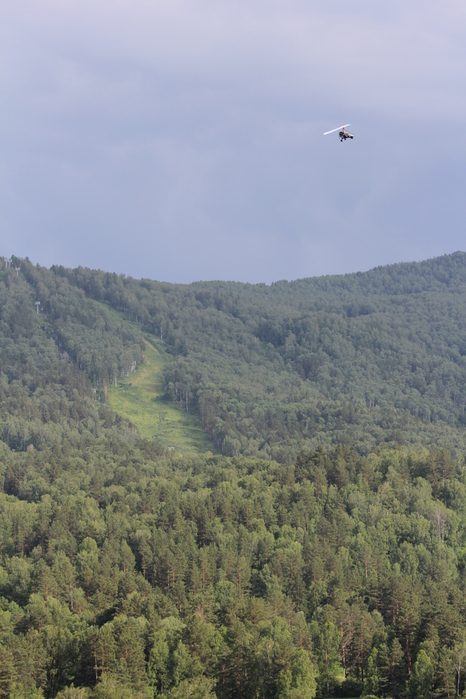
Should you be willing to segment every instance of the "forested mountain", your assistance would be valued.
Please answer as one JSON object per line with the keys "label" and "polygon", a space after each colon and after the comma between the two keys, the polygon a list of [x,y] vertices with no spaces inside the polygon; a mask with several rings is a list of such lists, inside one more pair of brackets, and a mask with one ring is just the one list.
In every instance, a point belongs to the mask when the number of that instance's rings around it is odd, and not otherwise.
{"label": "forested mountain", "polygon": [[[104,411],[108,387],[137,369],[144,360],[145,339],[159,338],[159,349],[172,357],[165,364],[162,389],[167,402],[192,415],[203,429],[214,450],[227,455],[259,456],[292,463],[301,449],[345,444],[364,454],[381,444],[462,450],[466,447],[466,254],[458,253],[421,263],[395,265],[357,274],[280,282],[270,286],[217,282],[174,285],[79,268],[74,270],[57,267],[48,270],[15,257],[0,270],[0,439],[12,449],[24,449],[67,440],[76,445],[85,432],[90,440],[111,427],[109,420],[119,420],[118,430],[138,428]],[[37,315],[35,301],[42,302]]]}
{"label": "forested mountain", "polygon": [[[169,699],[300,699],[386,696],[395,699],[432,699],[463,694],[466,675],[466,480],[465,457],[466,255],[459,253],[423,263],[380,268],[367,273],[255,286],[220,282],[174,285],[86,270],[44,269],[17,258],[0,264],[0,698],[136,699],[165,696]],[[108,409],[107,394],[142,370],[149,342],[168,352],[163,376],[165,399],[197,418],[217,453],[183,454],[139,435],[136,424]]]}
{"label": "forested mountain", "polygon": [[365,454],[376,444],[384,443],[461,448],[465,446],[466,360],[466,254],[458,253],[421,263],[393,265],[358,274],[275,283],[270,286],[215,282],[178,285],[135,279],[80,268],[74,271],[56,267],[49,271],[33,269],[45,287],[67,283],[87,296],[125,313],[142,330],[161,337],[176,360],[167,366],[165,376],[166,400],[189,400],[190,407],[198,412],[204,428],[216,448],[226,455],[240,454],[270,457],[283,461],[292,460],[303,446],[313,448],[344,443]]}

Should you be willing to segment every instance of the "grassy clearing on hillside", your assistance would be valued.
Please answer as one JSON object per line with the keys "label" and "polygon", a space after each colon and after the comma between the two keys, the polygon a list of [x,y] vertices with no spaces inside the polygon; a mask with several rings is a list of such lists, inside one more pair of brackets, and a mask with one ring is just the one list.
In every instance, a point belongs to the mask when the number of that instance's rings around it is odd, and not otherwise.
{"label": "grassy clearing on hillside", "polygon": [[196,415],[179,409],[176,405],[168,403],[162,399],[163,389],[162,370],[165,363],[170,360],[162,346],[156,347],[159,343],[154,340],[152,344],[146,340],[144,362],[135,373],[119,382],[118,387],[110,386],[108,392],[108,406],[122,416],[128,419],[136,426],[141,437],[151,439],[155,439],[166,447],[173,447],[182,452],[201,453],[214,450],[212,446],[205,436]]}

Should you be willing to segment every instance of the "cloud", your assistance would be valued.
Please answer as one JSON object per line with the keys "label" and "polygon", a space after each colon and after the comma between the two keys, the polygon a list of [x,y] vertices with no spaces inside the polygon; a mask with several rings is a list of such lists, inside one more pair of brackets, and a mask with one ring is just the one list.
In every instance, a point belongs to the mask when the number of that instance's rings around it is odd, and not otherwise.
{"label": "cloud", "polygon": [[[0,149],[1,252],[23,254],[43,263],[82,264],[174,281],[215,278],[261,281],[359,269],[382,263],[441,254],[462,247],[466,99],[464,34],[466,10],[461,2],[375,3],[371,1],[232,0],[66,0],[20,0],[4,10],[0,63],[0,85],[6,106],[1,117]],[[352,122],[356,140],[345,144],[321,134],[342,120]]]}

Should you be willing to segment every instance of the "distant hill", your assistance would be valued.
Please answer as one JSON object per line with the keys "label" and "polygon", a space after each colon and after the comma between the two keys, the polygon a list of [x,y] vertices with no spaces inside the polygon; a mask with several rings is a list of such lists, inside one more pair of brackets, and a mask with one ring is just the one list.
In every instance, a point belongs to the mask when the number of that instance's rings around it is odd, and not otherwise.
{"label": "distant hill", "polygon": [[[20,271],[5,266],[0,275],[0,292],[2,296],[1,357],[5,396],[15,387],[19,402],[3,401],[2,440],[18,449],[55,438],[64,431],[95,434],[95,410],[89,408],[96,395],[102,398],[107,386],[141,365],[145,336],[159,337],[173,361],[165,363],[162,388],[166,400],[185,413],[187,408],[197,418],[213,447],[227,455],[241,454],[270,457],[283,461],[293,458],[300,449],[344,443],[364,453],[379,443],[448,447],[455,450],[465,448],[466,360],[466,254],[461,252],[424,262],[392,265],[361,273],[255,285],[226,282],[202,282],[181,286],[85,269],[43,268],[13,257],[13,263]],[[21,425],[22,414],[28,414],[27,428]],[[36,314],[35,300],[41,300],[40,315]]]}

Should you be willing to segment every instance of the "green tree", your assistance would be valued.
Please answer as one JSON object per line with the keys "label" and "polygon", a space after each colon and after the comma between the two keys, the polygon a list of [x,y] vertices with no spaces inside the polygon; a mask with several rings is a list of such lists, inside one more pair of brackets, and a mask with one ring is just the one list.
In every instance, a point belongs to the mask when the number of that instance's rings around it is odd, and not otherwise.
{"label": "green tree", "polygon": [[96,541],[90,537],[86,537],[81,544],[80,549],[76,557],[76,565],[79,578],[81,584],[84,588],[87,601],[96,588],[99,565],[98,547]]}
{"label": "green tree", "polygon": [[303,649],[297,651],[292,660],[290,668],[280,673],[277,684],[278,695],[278,699],[314,699],[316,692],[316,684],[314,667],[307,652]]}
{"label": "green tree", "polygon": [[421,649],[418,654],[414,665],[410,683],[412,693],[415,699],[428,699],[432,698],[434,679],[434,669],[431,661],[428,655],[424,649]]}
{"label": "green tree", "polygon": [[378,696],[379,692],[378,659],[378,652],[375,647],[368,658],[364,675],[364,682],[363,695],[374,695]]}
{"label": "green tree", "polygon": [[216,699],[215,693],[213,690],[214,685],[213,681],[201,676],[190,679],[184,679],[175,687],[171,689],[168,695],[171,699]]}

